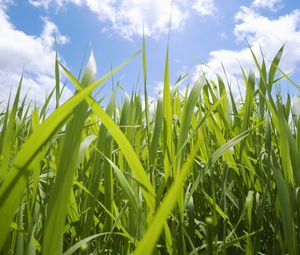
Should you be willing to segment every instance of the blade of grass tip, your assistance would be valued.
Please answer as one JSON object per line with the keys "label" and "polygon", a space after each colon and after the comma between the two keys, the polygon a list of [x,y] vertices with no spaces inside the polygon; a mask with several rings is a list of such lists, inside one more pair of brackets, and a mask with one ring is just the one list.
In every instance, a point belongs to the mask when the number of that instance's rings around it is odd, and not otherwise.
{"label": "blade of grass tip", "polygon": [[108,79],[113,74],[122,68],[140,52],[137,52],[131,56],[128,60],[124,62],[112,71],[108,73],[98,80],[83,90],[78,93],[54,111],[37,129],[23,145],[21,149],[18,153],[14,162],[13,166],[10,170],[5,180],[0,188],[0,210],[1,214],[0,223],[1,228],[0,237],[0,246],[2,248],[9,232],[10,225],[12,221],[19,203],[20,195],[23,191],[27,183],[27,179],[31,172],[28,166],[31,161],[39,150],[57,130],[70,115],[76,106],[80,104],[85,97],[91,93],[97,87]]}
{"label": "blade of grass tip", "polygon": [[[155,191],[150,181],[148,176],[143,167],[137,155],[132,146],[124,134],[119,127],[99,105],[95,103],[95,101],[90,97],[86,98],[88,103],[96,115],[100,118],[102,123],[107,129],[115,140],[119,146],[131,169],[134,175],[138,182],[142,183],[146,189],[142,190],[144,196],[147,204],[149,208],[152,213],[154,212],[155,204]],[[68,70],[64,68],[66,74],[74,85],[80,92],[82,89],[80,83],[76,79]]]}
{"label": "blade of grass tip", "polygon": [[289,74],[285,73],[281,68],[277,67],[277,70],[283,75],[274,81],[275,83],[278,79],[285,78],[292,84],[295,88],[300,89],[300,86],[289,77]]}
{"label": "blade of grass tip", "polygon": [[[77,79],[79,80],[81,79],[81,75],[83,71],[85,62],[87,57],[89,53],[89,49],[91,44],[89,43],[85,50],[84,56],[83,56],[79,71]],[[111,69],[110,71],[112,71]]]}
{"label": "blade of grass tip", "polygon": [[273,90],[272,89],[272,86],[274,82],[275,75],[278,68],[279,63],[281,59],[285,45],[284,43],[283,45],[278,51],[276,55],[271,64],[269,71],[269,76],[268,83],[269,91]]}
{"label": "blade of grass tip", "polygon": [[9,115],[8,123],[5,132],[3,139],[2,157],[2,165],[0,175],[1,177],[1,174],[4,180],[9,168],[9,163],[11,155],[11,149],[14,138],[13,138],[15,131],[15,127],[17,114],[17,110],[19,102],[20,95],[22,82],[23,78],[23,74],[20,80],[11,111]]}
{"label": "blade of grass tip", "polygon": [[31,107],[31,103],[28,103],[28,104],[25,110],[20,126],[22,127],[26,126],[27,120],[30,112],[32,108]]}
{"label": "blade of grass tip", "polygon": [[25,106],[25,105],[27,101],[28,91],[23,98],[19,108],[18,109],[18,113],[17,115],[20,120],[22,119],[23,113]]}
{"label": "blade of grass tip", "polygon": [[46,118],[47,114],[47,112],[50,101],[51,100],[53,95],[55,91],[55,87],[50,93],[49,95],[46,95],[45,101],[40,112],[41,119],[44,120]]}
{"label": "blade of grass tip", "polygon": [[[264,70],[265,65],[264,67],[262,64],[262,68],[261,68],[256,56],[253,51],[251,47],[249,46],[248,46],[250,50],[251,54],[256,66],[256,67],[259,72],[261,81],[264,85],[266,89],[267,88],[266,71],[267,70]],[[262,96],[264,96],[263,93]]]}
{"label": "blade of grass tip", "polygon": [[[222,110],[225,114],[226,117],[228,113],[228,104],[227,95],[226,91],[225,84],[221,76],[217,74],[218,85],[219,93],[219,97],[222,98],[224,96],[226,100],[224,100],[224,102],[222,104],[221,108]],[[224,119],[227,120],[227,118]]]}

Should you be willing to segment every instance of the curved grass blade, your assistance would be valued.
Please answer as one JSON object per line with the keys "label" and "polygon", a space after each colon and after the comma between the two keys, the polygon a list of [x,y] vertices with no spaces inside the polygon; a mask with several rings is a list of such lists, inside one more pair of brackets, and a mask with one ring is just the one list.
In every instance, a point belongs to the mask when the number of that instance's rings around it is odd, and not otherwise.
{"label": "curved grass blade", "polygon": [[131,56],[128,60],[124,62],[116,68],[108,73],[100,79],[81,91],[54,111],[36,130],[29,138],[23,146],[17,155],[12,168],[10,170],[0,188],[0,215],[1,213],[0,222],[1,229],[0,236],[0,247],[2,247],[8,235],[10,226],[12,222],[19,203],[21,193],[23,192],[31,171],[28,167],[31,161],[35,156],[39,150],[49,139],[66,120],[71,114],[75,107],[81,103],[84,98],[91,94],[93,90],[105,81],[124,66],[136,56],[140,53],[138,52]]}
{"label": "curved grass blade", "polygon": [[[73,178],[77,164],[79,154],[81,139],[80,139],[82,131],[84,127],[85,121],[88,116],[88,106],[84,100],[74,110],[73,117],[65,129],[65,135],[61,146],[55,182],[50,194],[44,233],[43,242],[43,255],[52,254],[61,254],[63,250],[63,239],[66,215],[71,193]],[[81,83],[83,87],[87,87],[94,81],[97,70],[93,53],[92,51]]]}
{"label": "curved grass blade", "polygon": [[[137,181],[143,184],[145,188],[142,191],[145,198],[147,204],[150,210],[150,216],[154,212],[155,206],[155,191],[150,181],[148,176],[143,167],[137,155],[132,146],[124,134],[119,127],[99,105],[90,97],[86,98],[87,102],[90,106],[96,115],[101,119],[102,123],[111,134],[114,139],[119,146],[125,157]],[[80,83],[76,79],[67,69],[63,67],[66,74],[74,85],[79,91],[82,89]]]}
{"label": "curved grass blade", "polygon": [[163,147],[164,161],[164,165],[165,177],[167,181],[169,177],[174,177],[173,174],[172,165],[173,151],[172,128],[172,108],[171,99],[170,88],[169,65],[169,49],[168,47],[167,52],[165,66],[164,80],[163,101],[163,141],[164,139]]}
{"label": "curved grass blade", "polygon": [[[71,255],[75,253],[78,249],[83,248],[84,251],[84,249],[87,244],[88,243],[93,240],[99,237],[109,235],[112,233],[110,232],[103,232],[105,233],[101,233],[93,235],[81,240],[71,247],[66,251],[62,254],[65,255]],[[122,233],[115,233],[113,234],[118,235],[126,237],[127,236]]]}
{"label": "curved grass blade", "polygon": [[180,172],[175,179],[162,203],[158,209],[155,215],[142,240],[138,245],[136,250],[135,250],[134,254],[139,255],[143,254],[144,255],[151,254],[155,246],[157,240],[166,222],[168,216],[175,206],[177,202],[178,195],[185,180],[190,170],[198,151],[199,144],[195,147],[189,156],[187,160],[183,166]]}

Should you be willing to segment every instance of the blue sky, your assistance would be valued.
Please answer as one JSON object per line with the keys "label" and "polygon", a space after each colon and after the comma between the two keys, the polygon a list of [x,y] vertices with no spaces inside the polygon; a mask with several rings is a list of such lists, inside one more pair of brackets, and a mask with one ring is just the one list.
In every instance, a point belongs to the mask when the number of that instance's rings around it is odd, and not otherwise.
{"label": "blue sky", "polygon": [[[230,1],[214,0],[98,0],[0,0],[0,97],[7,99],[10,90],[14,91],[23,69],[25,70],[24,91],[30,90],[29,97],[39,103],[43,102],[45,96],[53,87],[55,46],[54,37],[58,37],[58,49],[61,60],[74,74],[78,74],[84,55],[90,43],[94,51],[98,69],[98,77],[109,71],[110,67],[120,63],[133,53],[141,48],[141,40],[143,23],[146,37],[148,68],[148,86],[151,96],[155,97],[163,79],[164,65],[168,38],[169,18],[171,14],[172,20],[170,42],[170,59],[171,83],[175,82],[179,75],[187,72],[191,73],[189,81],[193,82],[203,70],[214,80],[214,72],[220,72],[222,62],[233,82],[232,86],[237,91],[236,80],[239,80],[240,64],[248,70],[254,67],[247,45],[247,39],[258,56],[260,45],[267,60],[271,59],[282,44],[286,42],[286,48],[281,67],[288,72],[292,72],[292,77],[296,82],[300,83],[300,0],[234,0]],[[135,87],[142,88],[142,66],[141,55],[114,77],[114,82],[119,81],[129,94]],[[102,93],[110,95],[112,81],[108,81]],[[72,85],[64,93],[64,100],[71,95]]]}

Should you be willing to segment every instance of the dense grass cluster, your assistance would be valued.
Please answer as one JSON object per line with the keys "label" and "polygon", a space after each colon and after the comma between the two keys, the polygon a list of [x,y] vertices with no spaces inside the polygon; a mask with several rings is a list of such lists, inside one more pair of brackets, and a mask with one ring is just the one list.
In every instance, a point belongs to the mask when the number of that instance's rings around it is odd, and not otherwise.
{"label": "dense grass cluster", "polygon": [[[234,99],[230,85],[218,75],[216,81],[209,81],[203,76],[183,95],[179,93],[178,86],[170,87],[167,54],[163,95],[156,101],[153,112],[149,110],[147,91],[147,69],[145,48],[143,43],[144,97],[137,92],[118,103],[117,90],[113,92],[105,109],[89,95],[137,54],[99,80],[95,81],[95,64],[92,56],[80,81],[60,65],[77,90],[73,97],[59,106],[60,93],[59,62],[56,60],[56,87],[45,101],[45,105],[37,109],[27,104],[25,99],[20,98],[21,83],[16,94],[5,107],[0,116],[0,249],[1,254],[165,254],[300,254],[300,117],[292,112],[292,103],[289,95],[284,99],[272,91],[275,83],[290,80],[278,67],[283,48],[279,51],[268,69],[264,60],[260,64],[253,53],[258,75],[251,72],[247,74],[241,69],[247,94],[239,104]],[[52,97],[57,100],[56,109],[47,116],[47,108]],[[177,84],[184,80],[184,76],[178,79]]]}

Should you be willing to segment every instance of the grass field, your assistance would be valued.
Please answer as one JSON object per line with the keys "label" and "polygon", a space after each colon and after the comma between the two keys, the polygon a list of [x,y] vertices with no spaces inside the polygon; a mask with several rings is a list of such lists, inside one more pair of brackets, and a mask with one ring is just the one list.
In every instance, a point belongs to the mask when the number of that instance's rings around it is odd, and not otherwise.
{"label": "grass field", "polygon": [[[206,80],[204,76],[188,88],[185,94],[180,94],[178,86],[170,87],[168,63],[168,53],[166,59],[163,95],[157,99],[152,113],[147,92],[147,67],[145,43],[141,51],[133,55],[122,64],[95,82],[96,67],[92,54],[83,76],[78,80],[56,59],[56,86],[43,105],[37,109],[20,97],[21,81],[17,93],[6,102],[0,116],[0,247],[2,254],[144,254],[300,254],[300,119],[290,96],[275,94],[274,85],[278,83],[291,82],[298,88],[278,67],[283,49],[279,50],[269,68],[264,61],[259,62],[253,53],[253,60],[257,68],[255,72],[247,73],[241,68],[246,92],[242,102],[236,102],[228,82],[217,75],[215,82]],[[120,101],[117,90],[113,92],[105,108],[89,95],[134,57],[143,57],[144,89]],[[71,99],[60,105],[59,100],[61,93],[59,69],[63,70],[77,91]],[[49,115],[48,110],[51,98],[56,100],[56,108]],[[177,85],[183,80],[184,76],[178,79]]]}

